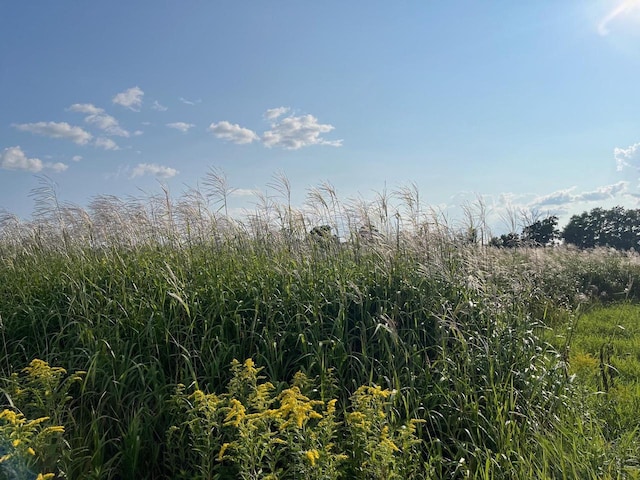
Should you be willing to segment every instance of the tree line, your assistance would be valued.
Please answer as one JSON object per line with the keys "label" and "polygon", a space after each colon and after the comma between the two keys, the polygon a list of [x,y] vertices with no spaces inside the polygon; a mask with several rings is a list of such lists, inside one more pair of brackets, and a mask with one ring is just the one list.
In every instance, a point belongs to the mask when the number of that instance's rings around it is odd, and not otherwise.
{"label": "tree line", "polygon": [[548,246],[557,244],[562,241],[580,248],[608,247],[620,250],[639,250],[640,242],[640,209],[626,209],[620,205],[610,209],[596,208],[578,215],[573,215],[562,231],[558,229],[558,216],[549,216],[525,226],[520,234],[512,232],[491,238],[490,245],[497,247],[510,248],[521,246]]}

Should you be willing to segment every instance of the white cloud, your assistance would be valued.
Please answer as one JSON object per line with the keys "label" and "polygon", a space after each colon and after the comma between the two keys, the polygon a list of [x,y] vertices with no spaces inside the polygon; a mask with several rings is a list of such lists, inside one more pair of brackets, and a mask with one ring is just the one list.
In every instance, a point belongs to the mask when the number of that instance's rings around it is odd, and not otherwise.
{"label": "white cloud", "polygon": [[562,205],[561,204],[571,203],[576,196],[572,193],[576,188],[575,186],[570,188],[556,191],[556,192],[535,198],[532,202],[533,206]]}
{"label": "white cloud", "polygon": [[637,143],[626,148],[614,147],[614,157],[616,161],[617,166],[617,170],[620,171],[627,167],[637,168],[640,169],[640,143]]}
{"label": "white cloud", "polygon": [[262,140],[265,146],[270,147],[279,147],[291,150],[295,150],[312,145],[328,145],[338,147],[342,145],[342,140],[328,141],[320,136],[331,131],[336,127],[328,124],[319,124],[317,120],[313,115],[289,116],[280,119],[283,112],[280,109],[285,107],[281,107],[277,109],[268,110],[267,113],[272,112],[271,116],[277,114],[277,121],[271,122],[271,129],[265,132],[262,136]]}
{"label": "white cloud", "polygon": [[72,161],[77,162],[81,161],[84,158],[80,155],[76,155],[72,157]]}
{"label": "white cloud", "polygon": [[68,169],[68,165],[60,162],[54,163],[43,163],[39,158],[28,158],[27,156],[19,146],[5,148],[0,154],[0,168],[10,170],[20,170],[37,173],[46,168],[56,173],[62,172]]}
{"label": "white cloud", "polygon": [[111,139],[103,137],[98,137],[100,138],[97,138],[94,144],[97,147],[102,148],[106,150],[118,150],[120,149],[118,145]]}
{"label": "white cloud", "polygon": [[231,193],[232,196],[240,196],[238,197],[245,196],[253,196],[257,195],[258,191],[253,189],[251,189],[235,188]]}
{"label": "white cloud", "polygon": [[636,0],[623,0],[613,9],[609,12],[603,18],[599,23],[597,27],[598,33],[603,36],[607,36],[610,32],[608,27],[611,22],[617,18],[627,14],[640,7],[640,1]]}
{"label": "white cloud", "polygon": [[210,124],[209,129],[216,137],[228,140],[238,144],[245,144],[260,140],[267,147],[279,147],[291,150],[295,150],[312,145],[328,145],[338,147],[342,145],[343,140],[326,140],[321,135],[332,131],[335,127],[329,124],[320,124],[315,116],[309,114],[297,116],[293,115],[283,116],[290,112],[290,107],[279,107],[267,110],[264,114],[264,118],[270,121],[270,129],[264,132],[261,138],[253,131],[225,121]]}
{"label": "white cloud", "polygon": [[72,104],[68,109],[68,110],[76,112],[89,114],[92,115],[96,115],[104,112],[104,110],[95,106],[91,104]]}
{"label": "white cloud", "polygon": [[110,135],[115,135],[124,137],[128,137],[130,136],[129,132],[122,128],[120,126],[118,122],[113,116],[106,114],[104,110],[91,104],[74,104],[68,109],[71,111],[89,114],[84,118],[85,122],[95,126]]}
{"label": "white cloud", "polygon": [[166,179],[173,177],[179,173],[179,171],[173,168],[159,165],[155,164],[151,164],[141,163],[136,166],[133,170],[131,174],[130,178],[134,178],[139,176],[150,175],[157,176],[155,177]]}
{"label": "white cloud", "polygon": [[68,165],[65,164],[60,162],[55,162],[57,163],[49,163],[45,164],[45,167],[52,170],[56,173],[60,173],[65,171],[68,169]]}
{"label": "white cloud", "polygon": [[615,197],[617,194],[625,192],[628,186],[629,182],[625,181],[621,181],[614,184],[609,185],[597,188],[596,190],[588,192],[584,192],[580,194],[575,196],[574,201],[597,201],[609,199]]}
{"label": "white cloud", "polygon": [[538,197],[531,202],[530,206],[534,208],[548,206],[557,206],[566,205],[571,203],[601,201],[614,198],[618,194],[625,192],[628,187],[629,182],[621,181],[614,184],[603,186],[591,191],[583,192],[574,194],[575,187],[557,191],[547,195]]}
{"label": "white cloud", "polygon": [[5,148],[0,155],[0,167],[9,170],[22,170],[37,173],[43,169],[43,164],[41,160],[37,158],[28,158],[19,146]]}
{"label": "white cloud", "polygon": [[92,135],[81,128],[76,126],[72,126],[65,122],[36,122],[38,123],[16,124],[12,125],[19,130],[41,135],[53,138],[66,139],[70,140],[79,145],[85,145],[93,138]]}
{"label": "white cloud", "polygon": [[264,117],[268,120],[273,120],[288,112],[289,112],[290,108],[288,107],[276,107],[278,108],[269,109],[265,112]]}
{"label": "white cloud", "polygon": [[144,132],[141,130],[137,130],[133,132],[133,136],[138,136],[143,135]]}
{"label": "white cloud", "polygon": [[201,99],[193,100],[195,101],[188,100],[182,97],[179,97],[179,101],[183,103],[184,104],[193,106],[194,105],[201,103],[202,101]]}
{"label": "white cloud", "polygon": [[227,121],[223,121],[211,124],[208,129],[210,131],[218,138],[227,140],[237,144],[247,144],[259,139],[259,137],[256,133],[249,129],[243,128],[236,124],[232,124]]}
{"label": "white cloud", "polygon": [[167,111],[168,109],[168,107],[162,105],[156,100],[155,99],[151,107],[151,108],[158,111]]}
{"label": "white cloud", "polygon": [[170,123],[166,124],[167,127],[179,130],[183,132],[188,132],[189,129],[195,126],[194,124],[182,122],[173,122],[175,123]]}
{"label": "white cloud", "polygon": [[112,100],[113,103],[121,105],[134,111],[139,111],[142,104],[142,99],[144,95],[143,90],[136,86],[115,95]]}

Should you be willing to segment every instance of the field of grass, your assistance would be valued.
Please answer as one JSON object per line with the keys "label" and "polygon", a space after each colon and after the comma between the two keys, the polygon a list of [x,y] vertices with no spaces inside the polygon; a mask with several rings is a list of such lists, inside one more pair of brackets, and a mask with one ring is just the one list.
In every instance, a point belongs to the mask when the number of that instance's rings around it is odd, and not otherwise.
{"label": "field of grass", "polygon": [[[149,205],[118,203],[117,199],[97,199],[89,212],[59,207],[46,210],[30,225],[5,217],[0,234],[0,344],[5,353],[0,360],[0,478],[46,478],[47,472],[68,479],[107,478],[378,479],[469,478],[492,479],[543,478],[608,479],[640,478],[639,340],[640,258],[604,250],[585,252],[562,248],[503,250],[463,241],[457,233],[425,217],[405,196],[405,224],[382,208],[345,212],[333,196],[316,193],[317,216],[309,219],[285,204],[244,224],[195,208],[199,204],[155,200]],[[308,234],[313,223],[343,226],[345,242]],[[359,226],[375,223],[381,233],[364,234]]]}

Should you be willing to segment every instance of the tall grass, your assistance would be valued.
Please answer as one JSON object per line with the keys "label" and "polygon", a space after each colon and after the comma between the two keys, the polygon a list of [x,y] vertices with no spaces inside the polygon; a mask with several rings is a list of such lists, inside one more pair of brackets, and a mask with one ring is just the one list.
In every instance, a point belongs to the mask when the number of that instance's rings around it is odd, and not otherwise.
{"label": "tall grass", "polygon": [[[415,418],[421,458],[435,478],[627,478],[638,450],[636,433],[611,438],[576,395],[562,346],[556,350],[539,338],[545,328],[557,328],[578,306],[595,301],[638,298],[640,266],[635,255],[560,249],[502,251],[481,244],[488,234],[484,219],[470,216],[470,224],[454,229],[420,203],[416,188],[380,194],[373,203],[355,199],[342,204],[330,183],[311,190],[304,210],[292,207],[289,182],[282,176],[273,181],[277,197],[263,196],[262,204],[243,221],[226,216],[229,185],[219,172],[211,171],[203,191],[191,190],[175,201],[167,191],[146,199],[95,198],[87,210],[59,203],[54,188],[46,183],[36,193],[35,220],[26,223],[6,213],[0,224],[0,341],[6,353],[0,364],[0,375],[8,380],[36,357],[70,371],[86,372],[70,392],[64,435],[69,447],[59,460],[58,470],[69,478],[176,478],[179,469],[199,468],[168,462],[167,432],[176,420],[171,402],[178,386],[220,395],[233,378],[232,360],[253,359],[277,391],[285,390],[299,370],[317,383],[317,401],[337,400],[339,431],[346,432],[350,401],[361,386],[376,386],[396,392],[387,414],[390,425],[399,426]],[[313,225],[331,225],[343,240],[308,235]],[[343,478],[369,478],[353,469],[352,457]],[[476,243],[463,234],[470,228],[483,230]],[[339,434],[335,442],[350,455],[348,446]],[[426,469],[410,478],[426,478]]]}

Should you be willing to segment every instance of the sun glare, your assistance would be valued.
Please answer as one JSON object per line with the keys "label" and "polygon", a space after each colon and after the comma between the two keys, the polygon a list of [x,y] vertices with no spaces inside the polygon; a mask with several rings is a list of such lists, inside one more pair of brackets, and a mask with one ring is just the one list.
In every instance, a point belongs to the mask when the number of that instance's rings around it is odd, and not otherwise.
{"label": "sun glare", "polygon": [[603,17],[598,24],[597,28],[600,35],[605,36],[610,34],[610,28],[612,23],[617,23],[623,19],[632,20],[635,26],[640,25],[640,0],[624,0],[620,2]]}

